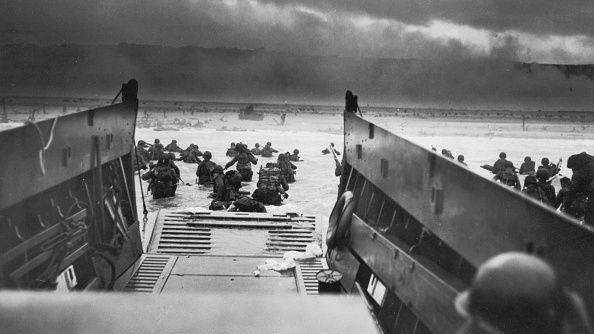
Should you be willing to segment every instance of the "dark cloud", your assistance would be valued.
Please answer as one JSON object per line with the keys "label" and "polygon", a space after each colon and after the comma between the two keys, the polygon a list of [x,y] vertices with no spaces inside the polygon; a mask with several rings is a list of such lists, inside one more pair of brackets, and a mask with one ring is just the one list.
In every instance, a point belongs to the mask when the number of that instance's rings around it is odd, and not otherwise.
{"label": "dark cloud", "polygon": [[594,1],[590,0],[474,0],[441,0],[431,1],[409,0],[371,0],[367,1],[353,0],[266,0],[275,3],[283,3],[302,4],[326,10],[341,10],[383,18],[389,18],[412,24],[425,24],[432,20],[443,20],[452,22],[495,31],[519,30],[539,34],[555,34],[568,35],[581,34],[594,36]]}
{"label": "dark cloud", "polygon": [[[594,51],[588,46],[594,39],[589,36],[580,41],[581,46],[571,49],[561,42],[548,46],[547,37],[549,33],[578,33],[594,35],[592,17],[593,0],[570,0],[562,3],[540,0],[510,1],[506,0],[442,0],[433,2],[413,0],[386,1],[322,0],[185,0],[173,1],[151,0],[142,1],[90,0],[5,0],[0,3],[0,44],[17,43],[59,44],[66,43],[99,44],[130,43],[178,46],[193,45],[212,47],[263,48],[300,54],[360,56],[390,58],[446,58],[465,59],[475,57],[487,57],[517,60],[574,63],[594,60]],[[452,36],[434,36],[439,28],[431,28],[432,19],[493,29],[474,33],[494,36],[489,41],[463,36],[464,32],[455,33],[456,27],[444,28],[454,31]],[[530,31],[537,35],[520,38],[517,33],[496,33],[509,30]],[[530,43],[537,39],[543,41],[536,49]]]}

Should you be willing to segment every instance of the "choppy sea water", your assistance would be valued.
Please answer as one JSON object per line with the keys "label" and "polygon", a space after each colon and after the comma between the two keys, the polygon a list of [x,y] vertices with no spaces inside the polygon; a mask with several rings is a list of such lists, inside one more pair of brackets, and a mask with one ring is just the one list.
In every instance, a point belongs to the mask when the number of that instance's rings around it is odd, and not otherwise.
{"label": "choppy sea water", "polygon": [[[332,141],[341,152],[343,144],[341,115],[306,114],[288,115],[286,124],[282,127],[278,122],[278,116],[266,115],[265,121],[238,120],[235,113],[206,113],[193,116],[193,122],[200,119],[207,122],[203,128],[180,127],[178,131],[156,131],[152,128],[137,128],[136,139],[152,143],[156,137],[165,145],[175,138],[181,148],[185,148],[191,143],[197,144],[202,151],[209,150],[213,155],[213,161],[223,166],[231,159],[224,155],[231,142],[244,142],[251,148],[257,142],[263,145],[269,140],[281,153],[298,148],[303,161],[297,163],[296,182],[290,185],[289,197],[282,206],[267,206],[268,211],[275,213],[294,212],[320,216],[326,222],[336,199],[339,178],[334,176],[334,162],[331,155],[324,155],[320,152]],[[463,154],[470,169],[480,175],[491,179],[491,173],[479,167],[484,164],[492,164],[498,157],[499,152],[505,151],[509,159],[518,167],[527,155],[538,163],[545,156],[555,163],[561,157],[565,162],[569,155],[594,149],[594,136],[588,131],[575,134],[575,124],[544,124],[532,125],[532,130],[523,133],[520,125],[507,122],[498,124],[491,122],[456,122],[409,120],[398,118],[367,116],[381,126],[427,148],[434,146],[439,152],[443,147],[451,150],[454,155]],[[200,207],[207,208],[210,202],[208,195],[213,189],[196,185],[196,165],[177,162],[184,183],[178,186],[176,196],[172,198],[153,200],[150,195],[145,197],[148,211],[154,213],[160,208],[179,209]],[[243,190],[254,191],[257,179],[257,170],[267,162],[276,161],[276,157],[270,158],[259,157],[257,166],[253,166],[255,180],[245,186]],[[136,196],[140,215],[142,209],[142,197]],[[172,122],[173,117],[159,120],[166,125]],[[564,168],[561,173],[570,176],[570,170]],[[136,179],[137,195],[141,193]],[[147,183],[143,182],[145,194]]]}

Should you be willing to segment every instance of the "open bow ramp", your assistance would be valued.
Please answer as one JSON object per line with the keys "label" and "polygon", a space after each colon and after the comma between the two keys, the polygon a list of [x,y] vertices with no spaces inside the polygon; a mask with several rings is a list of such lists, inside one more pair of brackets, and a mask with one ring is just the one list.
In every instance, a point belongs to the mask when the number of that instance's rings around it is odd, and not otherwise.
{"label": "open bow ramp", "polygon": [[316,272],[328,268],[324,258],[314,258],[295,262],[295,270],[276,271],[272,270],[263,270],[256,272],[258,266],[264,265],[267,259],[282,262],[284,253],[289,251],[304,252],[309,244],[320,246],[320,232],[317,217],[292,214],[283,214],[200,211],[196,212],[161,210],[157,216],[147,248],[147,253],[116,283],[116,289],[127,291],[149,293],[172,293],[181,291],[253,293],[260,293],[270,295],[318,295]]}

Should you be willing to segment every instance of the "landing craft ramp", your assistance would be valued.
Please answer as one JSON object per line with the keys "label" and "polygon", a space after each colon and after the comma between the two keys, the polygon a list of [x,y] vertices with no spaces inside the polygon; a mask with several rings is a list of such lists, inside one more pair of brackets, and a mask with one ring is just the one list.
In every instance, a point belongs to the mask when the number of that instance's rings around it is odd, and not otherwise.
{"label": "landing craft ramp", "polygon": [[295,270],[281,271],[263,270],[256,276],[253,272],[268,259],[282,261],[284,252],[293,251],[304,252],[309,244],[320,245],[320,225],[316,217],[291,214],[247,213],[239,212],[181,211],[162,210],[158,213],[144,256],[116,283],[116,289],[127,291],[147,293],[212,292],[258,293],[273,295],[318,295],[316,274],[319,270],[327,269],[325,258],[315,258],[303,261],[297,261]]}

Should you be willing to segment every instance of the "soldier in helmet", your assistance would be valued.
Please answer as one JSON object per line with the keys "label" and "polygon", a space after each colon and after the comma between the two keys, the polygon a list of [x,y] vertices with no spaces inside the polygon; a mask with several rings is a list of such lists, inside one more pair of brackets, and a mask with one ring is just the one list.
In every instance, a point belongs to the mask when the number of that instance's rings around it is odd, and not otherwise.
{"label": "soldier in helmet", "polygon": [[211,152],[205,151],[203,155],[203,161],[199,163],[197,168],[196,175],[198,178],[198,184],[204,185],[208,185],[212,184],[212,176],[211,174],[216,164],[211,160],[212,156]]}
{"label": "soldier in helmet", "polygon": [[256,143],[254,148],[251,149],[251,153],[254,155],[261,155],[261,151],[260,144],[258,143]]}
{"label": "soldier in helmet", "polygon": [[522,189],[522,193],[528,196],[546,204],[551,204],[548,198],[541,187],[539,187],[537,179],[534,175],[528,175],[524,181],[524,188]]}
{"label": "soldier in helmet", "polygon": [[159,160],[164,152],[164,148],[162,144],[160,143],[159,139],[154,139],[154,144],[150,147],[148,151],[150,158],[150,160]]}
{"label": "soldier in helmet", "polygon": [[229,147],[226,152],[226,156],[230,157],[234,157],[237,156],[238,152],[235,150],[236,146],[237,145],[233,142],[231,142]]}
{"label": "soldier in helmet", "polygon": [[170,152],[177,152],[181,153],[183,151],[177,144],[177,140],[171,140],[173,141],[169,144],[165,146],[164,150]]}
{"label": "soldier in helmet", "polygon": [[298,149],[294,149],[293,154],[289,155],[289,160],[295,162],[300,161],[299,153],[300,153]]}
{"label": "soldier in helmet", "polygon": [[288,194],[285,192],[289,190],[289,186],[288,184],[282,175],[280,169],[272,163],[268,163],[265,168],[261,168],[259,172],[259,179],[257,183],[257,189],[253,192],[252,197],[253,199],[262,203],[265,205],[281,205],[282,200],[288,198]]}
{"label": "soldier in helmet", "polygon": [[499,155],[499,159],[498,160],[494,162],[492,172],[497,175],[499,173],[505,171],[510,165],[513,169],[514,168],[513,163],[509,162],[511,161],[506,160],[506,153],[502,151]]}
{"label": "soldier in helmet", "polygon": [[288,183],[292,183],[295,182],[295,171],[297,168],[293,163],[289,161],[288,155],[284,154],[279,154],[276,164],[281,171],[281,174]]}
{"label": "soldier in helmet", "polygon": [[464,161],[465,159],[464,155],[460,154],[459,156],[458,154],[457,160],[459,163],[465,166],[467,166],[466,162]]}
{"label": "soldier in helmet", "polygon": [[266,157],[272,157],[273,155],[273,153],[278,153],[278,150],[277,150],[273,148],[272,149],[271,142],[267,142],[265,146],[261,151],[261,156]]}
{"label": "soldier in helmet", "polygon": [[507,165],[503,167],[504,169],[499,171],[495,176],[493,180],[499,181],[503,184],[507,186],[512,187],[517,190],[521,190],[521,186],[519,178],[516,173],[512,163],[507,160]]}
{"label": "soldier in helmet", "polygon": [[143,148],[148,145],[143,140],[139,140],[137,145],[136,150],[132,156],[133,165],[135,170],[146,169],[147,169],[147,153],[145,149]]}
{"label": "soldier in helmet", "polygon": [[570,184],[566,193],[563,206],[567,208],[571,207],[577,199],[581,197],[586,198],[584,208],[584,223],[594,226],[594,157],[584,152],[570,156],[567,162],[567,167],[572,169],[573,173]]}
{"label": "soldier in helmet", "polygon": [[554,187],[549,181],[550,176],[548,171],[544,169],[539,169],[536,173],[537,182],[537,186],[542,190],[547,199],[546,203],[552,205],[556,202],[556,192]]}
{"label": "soldier in helmet", "polygon": [[548,159],[549,158],[545,157],[541,159],[541,166],[538,167],[538,170],[542,169],[546,170],[549,174],[550,178],[551,177],[555,175],[559,172],[559,168],[555,164],[551,164]]}
{"label": "soldier in helmet", "polygon": [[579,295],[566,288],[561,286],[553,268],[538,257],[522,253],[511,252],[498,255],[488,260],[478,268],[477,272],[469,289],[459,294],[455,302],[457,312],[466,319],[466,325],[461,329],[460,334],[477,334],[481,333],[502,334],[554,334],[591,333],[592,329],[583,303]]}
{"label": "soldier in helmet", "polygon": [[531,156],[525,156],[524,161],[521,165],[519,172],[522,175],[533,175],[535,171],[535,162],[531,160]]}
{"label": "soldier in helmet", "polygon": [[225,165],[225,169],[226,169],[237,163],[237,170],[241,175],[244,181],[251,181],[253,173],[251,168],[251,164],[257,164],[258,160],[250,152],[245,144],[239,143],[235,147],[237,154],[234,158]]}
{"label": "soldier in helmet", "polygon": [[149,186],[148,188],[152,193],[155,199],[166,197],[170,197],[175,195],[175,189],[174,185],[176,185],[178,177],[168,161],[168,157],[159,158],[157,165],[153,166],[148,172],[142,175],[142,179],[149,181]]}

